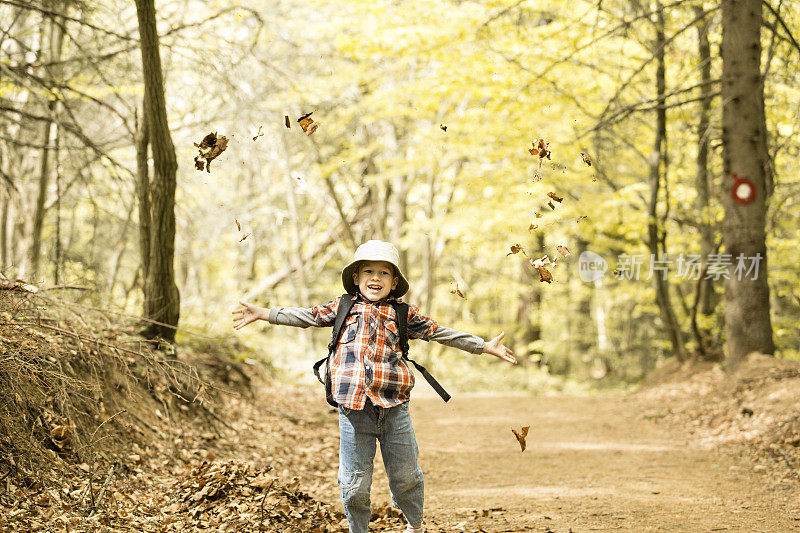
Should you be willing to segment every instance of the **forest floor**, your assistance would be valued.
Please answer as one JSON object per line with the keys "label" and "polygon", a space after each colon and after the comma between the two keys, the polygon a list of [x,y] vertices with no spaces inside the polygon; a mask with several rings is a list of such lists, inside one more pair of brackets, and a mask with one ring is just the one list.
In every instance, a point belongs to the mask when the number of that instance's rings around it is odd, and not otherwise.
{"label": "forest floor", "polygon": [[[635,395],[557,396],[509,396],[459,393],[446,405],[421,382],[411,403],[426,488],[426,522],[429,533],[465,532],[712,531],[783,532],[800,530],[800,414],[800,364],[754,355],[737,373],[725,374],[715,365],[667,363]],[[58,469],[58,476],[36,470],[8,435],[0,435],[0,531],[261,531],[315,533],[347,531],[337,489],[338,435],[337,414],[324,403],[321,389],[280,384],[251,364],[222,363],[225,354],[180,349],[176,363],[196,368],[207,384],[196,391],[208,398],[201,407],[190,397],[181,403],[131,354],[114,363],[133,370],[127,383],[116,373],[114,387],[97,388],[94,403],[78,405],[88,413],[94,404],[105,405],[94,423],[69,421],[50,413],[65,401],[27,399],[27,412],[40,411],[33,423],[46,426],[45,434],[47,465]],[[38,358],[66,368],[70,361],[43,355],[45,348],[66,354],[71,337],[55,332],[31,334],[38,326],[0,320],[0,363],[26,356],[29,365]],[[388,485],[378,453],[374,475],[372,531],[403,531],[402,517],[389,506]],[[510,430],[530,426],[524,452]],[[21,385],[0,403],[3,410],[26,394]],[[76,445],[83,423],[91,435],[86,445]],[[94,436],[106,432],[109,445],[105,447]],[[97,342],[94,357],[100,357],[103,345]]]}

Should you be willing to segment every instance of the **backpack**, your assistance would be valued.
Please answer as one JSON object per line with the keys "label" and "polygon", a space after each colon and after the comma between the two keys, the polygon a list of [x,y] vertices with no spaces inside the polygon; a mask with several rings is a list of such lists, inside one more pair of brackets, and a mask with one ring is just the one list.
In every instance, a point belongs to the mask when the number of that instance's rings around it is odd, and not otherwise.
{"label": "backpack", "polygon": [[[343,325],[355,302],[356,295],[347,293],[341,297],[334,322],[331,340],[328,346],[328,355],[316,362],[313,366],[313,370],[317,379],[325,386],[326,400],[329,405],[335,407],[339,405],[334,399],[332,389],[330,370],[330,359],[334,354],[340,338]],[[408,357],[409,346],[407,332],[408,304],[395,301],[390,302],[395,311],[398,325],[399,337],[399,342],[403,359],[414,364],[418,371],[420,371],[425,379],[446,403],[451,397],[444,389],[428,372],[424,367]],[[324,381],[321,377],[319,370],[323,363],[326,365]]]}

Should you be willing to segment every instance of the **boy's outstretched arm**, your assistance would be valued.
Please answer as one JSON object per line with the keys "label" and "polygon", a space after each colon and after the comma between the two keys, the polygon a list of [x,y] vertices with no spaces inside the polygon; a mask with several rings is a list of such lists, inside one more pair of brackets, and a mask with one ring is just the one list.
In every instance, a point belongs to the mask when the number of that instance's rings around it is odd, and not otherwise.
{"label": "boy's outstretched arm", "polygon": [[237,309],[232,312],[234,324],[233,327],[237,330],[259,319],[267,321],[270,309],[256,306],[247,302],[239,301],[239,304],[243,306],[243,308]]}
{"label": "boy's outstretched arm", "polygon": [[517,360],[514,356],[512,351],[504,345],[501,342],[504,337],[505,333],[501,332],[499,335],[490,341],[486,342],[483,349],[483,353],[489,353],[513,364],[517,364]]}

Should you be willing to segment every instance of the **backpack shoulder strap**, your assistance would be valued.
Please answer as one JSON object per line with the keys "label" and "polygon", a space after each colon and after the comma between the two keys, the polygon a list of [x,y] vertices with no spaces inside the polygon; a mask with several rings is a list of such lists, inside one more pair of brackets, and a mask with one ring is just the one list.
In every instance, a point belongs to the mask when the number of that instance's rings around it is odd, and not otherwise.
{"label": "backpack shoulder strap", "polygon": [[341,296],[333,326],[331,340],[328,346],[329,354],[332,354],[335,350],[338,343],[343,325],[353,306],[357,295],[346,293]]}
{"label": "backpack shoulder strap", "polygon": [[395,310],[399,334],[399,342],[402,353],[405,358],[407,358],[409,350],[407,327],[407,322],[409,306],[408,303],[392,301],[392,306]]}
{"label": "backpack shoulder strap", "polygon": [[320,368],[334,352],[338,343],[343,325],[355,302],[356,295],[348,293],[341,296],[333,326],[331,340],[328,346],[328,355],[315,363],[313,367],[315,375],[320,382],[323,382],[319,373]]}
{"label": "backpack shoulder strap", "polygon": [[395,310],[399,333],[399,340],[402,356],[405,360],[411,362],[422,374],[424,378],[446,403],[451,397],[432,375],[431,376],[425,367],[408,357],[409,350],[407,328],[407,322],[409,307],[407,303],[392,301],[391,304]]}

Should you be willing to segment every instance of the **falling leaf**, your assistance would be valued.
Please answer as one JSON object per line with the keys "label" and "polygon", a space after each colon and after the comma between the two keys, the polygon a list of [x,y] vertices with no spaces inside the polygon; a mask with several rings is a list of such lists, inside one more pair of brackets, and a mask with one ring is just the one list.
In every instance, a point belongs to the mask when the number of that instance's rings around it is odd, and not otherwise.
{"label": "falling leaf", "polygon": [[545,267],[541,266],[540,265],[537,269],[539,273],[540,277],[540,282],[544,282],[551,283],[553,279],[551,274]]}
{"label": "falling leaf", "polygon": [[530,426],[523,426],[519,432],[512,428],[511,430],[513,434],[514,434],[520,445],[522,453],[526,448],[526,437]]}
{"label": "falling leaf", "polygon": [[587,215],[582,215],[580,216],[579,216],[577,220],[576,221],[576,222],[580,222],[583,219],[587,218]]}
{"label": "falling leaf", "polygon": [[445,133],[447,130],[447,126],[443,124],[440,124],[440,129],[442,129]]}
{"label": "falling leaf", "polygon": [[238,231],[241,231],[241,226],[238,220],[239,219],[235,219],[235,221],[237,228]]}
{"label": "falling leaf", "polygon": [[245,240],[250,234],[249,232],[247,233],[245,233],[242,237],[239,242],[241,242]]}
{"label": "falling leaf", "polygon": [[298,119],[298,122],[303,130],[307,135],[311,135],[315,132],[319,125],[320,124],[309,117],[314,112],[310,112],[305,114]]}
{"label": "falling leaf", "polygon": [[459,288],[458,285],[457,281],[456,283],[456,287],[455,289],[450,291],[451,294],[456,294],[460,297],[464,299],[466,299],[466,297]]}
{"label": "falling leaf", "polygon": [[538,259],[529,259],[530,264],[534,267],[537,268],[546,264],[548,264],[551,262],[549,257],[548,255],[544,255],[544,256]]}
{"label": "falling leaf", "polygon": [[560,245],[559,245],[556,247],[559,252],[566,257],[566,256],[570,255],[571,252],[569,251],[567,247]]}
{"label": "falling leaf", "polygon": [[547,205],[552,209],[550,210],[554,210],[555,208],[554,203],[553,205],[552,201],[548,201],[548,204]]}
{"label": "falling leaf", "polygon": [[285,125],[287,129],[290,128],[290,119],[288,115],[285,115]]}
{"label": "falling leaf", "polygon": [[257,132],[256,136],[253,137],[253,141],[256,141],[258,137],[260,137],[264,135],[262,132],[262,126],[260,125]]}
{"label": "falling leaf", "polygon": [[549,192],[548,191],[547,196],[551,198],[557,202],[562,202],[563,198],[564,197],[560,197],[553,192]]}
{"label": "falling leaf", "polygon": [[539,212],[535,212],[535,217],[537,218],[541,218],[544,216]]}
{"label": "falling leaf", "polygon": [[199,154],[194,158],[196,170],[203,170],[203,163],[202,159],[205,159],[205,168],[206,172],[210,172],[210,162],[220,155],[227,147],[228,140],[226,136],[216,134],[216,132],[211,132],[203,138],[200,143],[193,143],[199,150]]}
{"label": "falling leaf", "polygon": [[551,153],[549,149],[549,143],[547,143],[542,139],[534,139],[532,142],[532,148],[528,150],[531,155],[538,155],[541,160],[545,158],[550,159],[551,157]]}
{"label": "falling leaf", "polygon": [[515,244],[510,247],[511,252],[507,254],[507,256],[521,252],[525,255],[526,255],[524,248],[519,244]]}
{"label": "falling leaf", "polygon": [[538,169],[534,169],[533,181],[536,182],[537,182],[541,181],[542,177]]}
{"label": "falling leaf", "polygon": [[591,167],[592,165],[591,159],[589,155],[585,152],[582,151],[580,154],[582,159],[584,163]]}
{"label": "falling leaf", "polygon": [[531,224],[528,229],[530,231],[534,230],[538,228],[538,225],[534,224]]}

